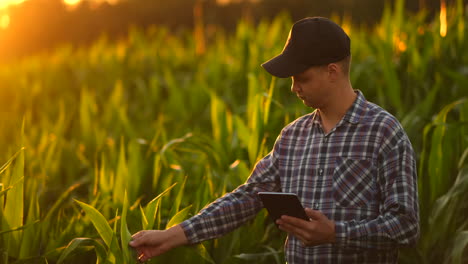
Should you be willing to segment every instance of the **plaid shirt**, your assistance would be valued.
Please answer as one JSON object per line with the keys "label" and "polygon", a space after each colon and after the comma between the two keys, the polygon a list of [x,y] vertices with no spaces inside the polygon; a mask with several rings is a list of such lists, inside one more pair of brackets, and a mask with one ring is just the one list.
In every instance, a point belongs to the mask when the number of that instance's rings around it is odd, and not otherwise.
{"label": "plaid shirt", "polygon": [[261,191],[276,191],[296,193],[304,206],[320,211],[335,222],[336,243],[309,247],[304,246],[300,240],[290,234],[285,245],[285,255],[288,263],[397,263],[399,246],[414,245],[419,235],[419,221],[416,170],[414,155],[410,142],[399,122],[390,114],[378,106],[367,101],[359,90],[357,98],[340,122],[326,135],[323,131],[318,110],[299,118],[284,128],[270,153],[258,162],[246,183],[207,206],[195,216],[185,221],[181,225],[190,243],[194,243],[218,237],[231,231],[254,217],[264,207],[256,194]]}

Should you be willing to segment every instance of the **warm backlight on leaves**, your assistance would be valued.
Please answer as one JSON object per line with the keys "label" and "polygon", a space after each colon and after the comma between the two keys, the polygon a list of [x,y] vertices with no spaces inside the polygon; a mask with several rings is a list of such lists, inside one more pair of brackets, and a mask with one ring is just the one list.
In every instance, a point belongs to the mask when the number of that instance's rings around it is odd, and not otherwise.
{"label": "warm backlight on leaves", "polygon": [[24,0],[0,0],[0,9],[6,8],[8,6],[14,4],[18,4],[22,2],[24,2]]}
{"label": "warm backlight on leaves", "polygon": [[8,27],[10,22],[10,18],[9,16],[5,14],[0,17],[0,29],[4,29]]}
{"label": "warm backlight on leaves", "polygon": [[[16,4],[20,4],[26,1],[27,0],[0,0],[0,29],[6,29],[9,27],[10,23],[10,16],[9,16],[7,11],[6,11],[8,7]],[[70,6],[76,5],[83,1],[84,0],[63,0],[63,3]],[[120,0],[93,0],[93,2],[100,3],[106,2],[110,4],[115,4]]]}
{"label": "warm backlight on leaves", "polygon": [[82,0],[64,0],[64,4],[65,3],[69,5],[73,5],[77,4]]}
{"label": "warm backlight on leaves", "polygon": [[[64,3],[68,5],[74,5],[78,4],[84,0],[63,0]],[[100,3],[106,2],[110,4],[115,4],[120,0],[94,0],[91,2]]]}
{"label": "warm backlight on leaves", "polygon": [[445,0],[442,0],[441,3],[440,20],[440,35],[443,37],[445,37],[447,33],[447,25],[446,4]]}
{"label": "warm backlight on leaves", "polygon": [[[2,9],[14,4],[19,4],[25,1],[26,0],[0,0],[0,9]],[[81,2],[83,0],[63,0],[64,3],[68,5],[75,5]],[[114,4],[119,1],[117,0],[95,0],[93,1],[99,3],[103,2],[107,2],[111,4]]]}

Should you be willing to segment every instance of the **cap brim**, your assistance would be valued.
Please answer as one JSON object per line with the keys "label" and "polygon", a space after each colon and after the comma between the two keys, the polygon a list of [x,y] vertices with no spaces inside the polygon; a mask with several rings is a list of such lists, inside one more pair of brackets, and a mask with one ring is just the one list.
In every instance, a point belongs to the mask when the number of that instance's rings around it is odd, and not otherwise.
{"label": "cap brim", "polygon": [[261,65],[264,69],[272,75],[281,78],[287,78],[303,72],[310,67],[307,65],[297,63],[290,59],[286,54],[283,53],[269,60]]}

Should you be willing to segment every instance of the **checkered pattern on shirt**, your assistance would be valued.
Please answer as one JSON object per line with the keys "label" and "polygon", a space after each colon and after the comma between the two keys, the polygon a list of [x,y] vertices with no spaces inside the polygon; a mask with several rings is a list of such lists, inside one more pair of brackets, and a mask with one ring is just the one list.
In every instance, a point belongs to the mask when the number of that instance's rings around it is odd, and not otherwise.
{"label": "checkered pattern on shirt", "polygon": [[327,134],[323,132],[318,111],[301,117],[284,128],[278,138],[272,151],[257,163],[247,182],[206,207],[197,215],[185,221],[181,225],[190,243],[194,243],[222,236],[254,217],[263,206],[256,194],[261,191],[279,191],[296,193],[305,207],[319,210],[336,223],[336,243],[310,247],[305,247],[295,236],[289,236],[285,246],[286,259],[289,264],[302,263],[396,263],[398,256],[398,246],[414,245],[419,235],[419,223],[416,171],[414,155],[410,142],[398,121],[391,115],[376,105],[366,101],[361,92],[357,91],[357,99],[334,129]]}

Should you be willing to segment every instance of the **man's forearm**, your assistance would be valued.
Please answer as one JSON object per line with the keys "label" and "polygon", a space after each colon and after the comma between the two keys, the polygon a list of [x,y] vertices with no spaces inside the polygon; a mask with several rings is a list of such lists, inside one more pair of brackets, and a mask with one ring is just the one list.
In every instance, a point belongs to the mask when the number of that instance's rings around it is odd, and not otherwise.
{"label": "man's forearm", "polygon": [[384,250],[393,249],[397,247],[414,245],[419,237],[419,225],[416,216],[400,215],[397,216],[385,215],[372,220],[356,221],[336,222],[335,224],[336,240],[334,244],[340,247],[356,249],[371,249]]}

